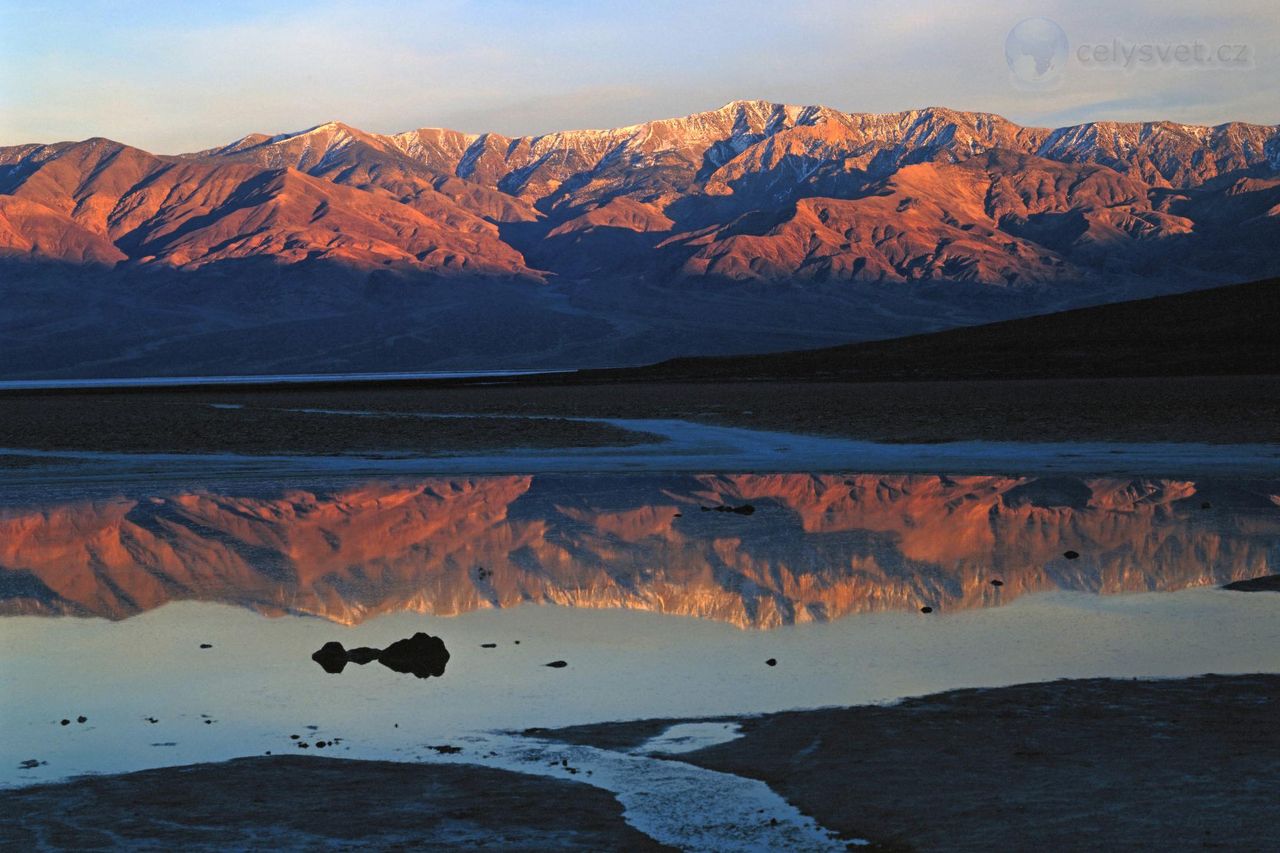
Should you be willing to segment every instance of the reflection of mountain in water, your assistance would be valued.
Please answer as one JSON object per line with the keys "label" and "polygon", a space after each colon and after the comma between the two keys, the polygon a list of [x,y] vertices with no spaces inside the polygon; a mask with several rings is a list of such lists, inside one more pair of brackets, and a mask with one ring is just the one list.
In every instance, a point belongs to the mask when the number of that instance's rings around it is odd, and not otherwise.
{"label": "reflection of mountain in water", "polygon": [[[430,480],[409,485],[381,483],[330,493],[295,491],[264,498],[202,493],[0,510],[0,608],[9,613],[61,613],[122,618],[180,598],[228,602],[270,613],[307,613],[348,624],[399,609],[446,614],[532,602],[641,609],[714,618],[749,628],[830,619],[854,612],[928,605],[948,609],[998,604],[1030,591],[1060,588],[1106,593],[1173,589],[1272,574],[1280,561],[1279,483],[1232,486],[1169,480],[779,474],[680,476],[520,476]],[[699,506],[749,503],[757,509],[752,516],[698,511]],[[1066,548],[1081,552],[1078,561],[1061,558]]]}

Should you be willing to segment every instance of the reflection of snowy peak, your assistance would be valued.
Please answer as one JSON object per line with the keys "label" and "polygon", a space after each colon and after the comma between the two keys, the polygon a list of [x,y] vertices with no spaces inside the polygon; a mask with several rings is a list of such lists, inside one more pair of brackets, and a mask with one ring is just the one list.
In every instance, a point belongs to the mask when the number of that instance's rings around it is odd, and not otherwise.
{"label": "reflection of snowy peak", "polygon": [[[141,501],[125,499],[0,512],[0,588],[5,612],[66,613],[122,618],[176,599],[214,600],[271,612],[309,613],[352,624],[382,613],[410,610],[444,615],[538,601],[585,607],[622,607],[717,619],[750,628],[828,619],[866,610],[990,606],[1029,592],[1058,588],[1106,593],[1172,589],[1272,574],[1278,529],[1269,492],[1216,493],[1217,514],[1238,512],[1227,524],[1206,521],[1199,485],[1188,481],[1039,478],[781,474],[627,478],[625,491],[609,478],[515,476],[432,480],[409,486],[376,485],[324,495],[298,491],[271,498],[196,493]],[[756,508],[749,517],[700,509],[745,502]],[[1062,558],[1067,548],[1081,552],[1079,561]]]}

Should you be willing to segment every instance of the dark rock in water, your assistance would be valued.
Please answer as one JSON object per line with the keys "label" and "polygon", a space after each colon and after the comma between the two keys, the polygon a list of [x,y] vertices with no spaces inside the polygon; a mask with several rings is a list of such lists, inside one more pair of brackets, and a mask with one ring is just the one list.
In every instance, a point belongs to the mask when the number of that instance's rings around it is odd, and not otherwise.
{"label": "dark rock in water", "polygon": [[326,643],[312,655],[312,659],[318,663],[325,671],[331,674],[338,674],[342,672],[349,660],[346,650],[340,642],[331,641]]}
{"label": "dark rock in water", "polygon": [[300,740],[300,735],[296,734],[291,734],[290,737],[293,740]]}
{"label": "dark rock in water", "polygon": [[1003,581],[998,579],[994,579],[989,582],[994,587],[999,587],[1003,586]]}
{"label": "dark rock in water", "polygon": [[773,667],[777,665],[777,660],[774,658],[770,658],[765,661],[767,666]]}
{"label": "dark rock in water", "polygon": [[712,508],[703,506],[701,506],[700,509],[703,512],[707,512],[711,511]]}
{"label": "dark rock in water", "polygon": [[151,724],[155,724],[159,722],[158,718],[150,717],[145,717],[144,719],[147,723]]}
{"label": "dark rock in water", "polygon": [[732,513],[742,515],[752,515],[755,511],[754,505],[749,504],[745,504],[741,506],[721,505],[714,508],[715,512]]}
{"label": "dark rock in water", "polygon": [[201,643],[198,648],[205,649],[210,649],[213,647],[212,644],[208,643]]}
{"label": "dark rock in water", "polygon": [[682,517],[682,513],[678,512],[677,512],[673,514],[673,518],[677,518]]}
{"label": "dark rock in water", "polygon": [[309,748],[309,744],[306,742],[299,742],[297,745],[298,748],[303,749]]}
{"label": "dark rock in water", "polygon": [[381,652],[379,649],[368,647],[359,647],[347,651],[347,660],[352,663],[363,665],[378,659]]}
{"label": "dark rock in water", "polygon": [[1275,574],[1252,579],[1238,581],[1226,584],[1223,588],[1227,590],[1247,592],[1267,591],[1280,592],[1280,574]]}
{"label": "dark rock in water", "polygon": [[60,721],[60,725],[64,726],[68,726],[69,725],[71,721],[65,718]]}
{"label": "dark rock in water", "polygon": [[1080,556],[1079,553],[1073,550],[1068,550],[1063,553],[1063,557],[1069,560],[1073,560],[1078,558]]}
{"label": "dark rock in water", "polygon": [[488,649],[497,647],[497,643],[482,643],[480,648],[484,648]]}
{"label": "dark rock in water", "polygon": [[383,650],[369,647],[363,647],[347,650],[339,642],[329,641],[311,656],[327,673],[340,674],[348,663],[363,665],[376,660],[392,670],[413,674],[420,678],[443,675],[449,654],[441,639],[417,632],[413,637],[395,642]]}
{"label": "dark rock in water", "polygon": [[923,606],[919,609],[921,613],[928,614],[933,612],[933,608],[930,606]]}
{"label": "dark rock in water", "polygon": [[552,668],[563,668],[568,666],[567,662],[563,660],[555,660],[544,665]]}
{"label": "dark rock in water", "polygon": [[76,718],[76,722],[80,724],[87,722],[87,716],[81,715]]}
{"label": "dark rock in water", "polygon": [[463,748],[446,744],[444,745],[432,745],[430,748],[440,754],[456,754],[461,752]]}
{"label": "dark rock in water", "polygon": [[412,674],[419,678],[439,677],[444,674],[450,655],[441,639],[418,631],[410,638],[397,641],[384,649],[378,659],[381,664],[395,671]]}
{"label": "dark rock in water", "polygon": [[1201,503],[1201,509],[1206,510],[1211,509],[1211,503],[1207,501]]}
{"label": "dark rock in water", "polygon": [[516,640],[512,642],[517,645],[521,644],[521,642],[520,640]]}
{"label": "dark rock in water", "polygon": [[19,767],[21,769],[32,769],[47,764],[47,762],[34,759],[27,759],[20,762]]}
{"label": "dark rock in water", "polygon": [[315,748],[319,749],[323,749],[327,745],[325,741],[321,740],[317,740],[315,744]]}

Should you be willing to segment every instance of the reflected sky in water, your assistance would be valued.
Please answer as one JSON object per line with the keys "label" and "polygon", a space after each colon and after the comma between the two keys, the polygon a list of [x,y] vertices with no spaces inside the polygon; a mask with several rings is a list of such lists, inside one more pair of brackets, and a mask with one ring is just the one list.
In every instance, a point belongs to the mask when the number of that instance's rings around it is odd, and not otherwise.
{"label": "reflected sky in water", "polygon": [[[126,618],[175,600],[228,603],[271,615],[311,615],[349,625],[397,611],[444,615],[538,603],[634,609],[708,618],[750,629],[835,620],[855,612],[928,608],[940,611],[1005,604],[1026,593],[1057,589],[1112,594],[1212,585],[1276,572],[1280,550],[1280,481],[1202,481],[1166,479],[789,473],[704,475],[524,475],[375,481],[328,490],[311,488],[125,494],[103,498],[0,506],[0,613]],[[755,509],[749,516],[712,510],[746,505]]]}

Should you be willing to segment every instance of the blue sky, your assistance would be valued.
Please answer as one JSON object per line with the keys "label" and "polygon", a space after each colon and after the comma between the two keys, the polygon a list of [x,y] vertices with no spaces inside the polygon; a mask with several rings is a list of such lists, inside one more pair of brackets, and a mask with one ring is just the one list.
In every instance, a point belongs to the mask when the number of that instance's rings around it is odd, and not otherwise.
{"label": "blue sky", "polygon": [[[1166,0],[985,3],[835,0],[596,2],[573,0],[377,0],[373,2],[51,2],[0,0],[0,144],[105,136],[165,154],[210,147],[252,132],[282,132],[337,119],[380,133],[433,125],[510,134],[617,125],[711,109],[738,97],[821,104],[852,111],[883,112],[932,105],[997,112],[1022,123],[1053,126],[1090,120],[1168,119],[1189,123],[1280,122],[1280,17],[1272,0],[1207,3]],[[1037,15],[1058,22],[1070,41],[1067,61],[1055,87],[1033,89],[1015,85],[1004,57],[1004,37],[1019,20]],[[1176,63],[1142,68],[1088,67],[1077,60],[1077,49],[1119,43],[1239,45],[1248,51],[1245,66],[1223,70]]]}

